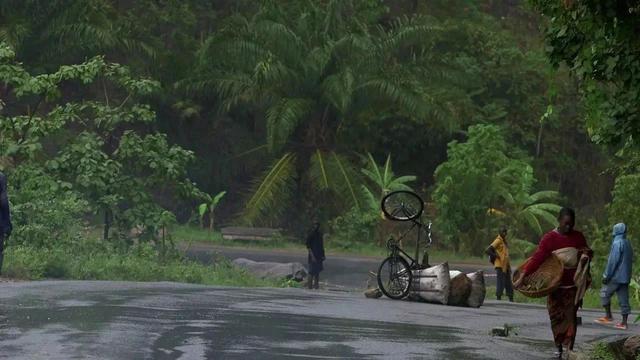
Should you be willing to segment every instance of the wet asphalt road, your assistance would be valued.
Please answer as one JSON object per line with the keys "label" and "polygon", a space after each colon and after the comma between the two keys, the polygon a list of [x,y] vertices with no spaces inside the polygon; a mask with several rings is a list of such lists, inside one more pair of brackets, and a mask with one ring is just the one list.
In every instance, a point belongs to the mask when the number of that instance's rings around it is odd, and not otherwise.
{"label": "wet asphalt road", "polygon": [[[321,281],[334,288],[355,289],[367,289],[367,279],[373,279],[372,285],[376,280],[369,275],[369,271],[376,272],[383,258],[360,257],[340,255],[328,255],[324,265],[324,270],[321,274]],[[188,257],[204,263],[211,263],[216,253],[232,260],[238,258],[245,258],[255,261],[280,262],[299,262],[306,266],[306,253],[286,251],[224,247],[213,246],[206,244],[192,244],[186,251]],[[491,266],[460,264],[450,264],[450,269],[462,271],[468,273],[483,269],[485,273],[485,281],[488,286],[495,286],[495,275]]]}
{"label": "wet asphalt road", "polygon": [[[479,309],[461,308],[383,299],[373,300],[352,292],[311,291],[298,289],[252,289],[211,287],[171,283],[97,282],[83,281],[43,281],[0,284],[0,359],[300,359],[547,359],[552,350],[551,337],[546,311],[543,307],[489,302]],[[621,333],[592,323],[599,313],[581,312],[585,325],[579,328],[578,344]],[[489,328],[508,323],[519,327],[518,334],[507,338],[490,337]],[[635,325],[629,332],[637,332]]]}

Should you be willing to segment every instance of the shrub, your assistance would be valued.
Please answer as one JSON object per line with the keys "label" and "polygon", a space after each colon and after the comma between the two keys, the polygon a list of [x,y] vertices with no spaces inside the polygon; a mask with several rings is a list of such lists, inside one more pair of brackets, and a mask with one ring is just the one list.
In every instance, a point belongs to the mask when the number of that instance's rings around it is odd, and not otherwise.
{"label": "shrub", "polygon": [[378,215],[369,211],[360,210],[356,208],[353,208],[343,215],[337,217],[330,222],[331,236],[332,242],[338,247],[347,249],[352,247],[359,243],[374,243],[376,236],[376,227],[379,221]]}

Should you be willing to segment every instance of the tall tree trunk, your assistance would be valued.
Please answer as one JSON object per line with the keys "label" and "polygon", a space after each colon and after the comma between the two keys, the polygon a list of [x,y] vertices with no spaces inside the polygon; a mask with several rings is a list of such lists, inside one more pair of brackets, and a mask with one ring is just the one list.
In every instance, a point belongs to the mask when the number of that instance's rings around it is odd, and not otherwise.
{"label": "tall tree trunk", "polygon": [[162,252],[161,255],[163,261],[166,254],[166,250],[165,235],[165,227],[166,226],[162,225],[161,230]]}
{"label": "tall tree trunk", "polygon": [[543,125],[544,125],[543,121],[540,121],[540,124],[537,138],[536,153],[536,158],[538,158],[540,157],[541,149],[541,140],[543,132]]}
{"label": "tall tree trunk", "polygon": [[111,213],[110,209],[106,208],[104,211],[104,225],[103,236],[103,240],[108,240],[111,224]]}
{"label": "tall tree trunk", "polygon": [[209,232],[213,232],[214,224],[214,210],[213,206],[212,206],[209,213]]}

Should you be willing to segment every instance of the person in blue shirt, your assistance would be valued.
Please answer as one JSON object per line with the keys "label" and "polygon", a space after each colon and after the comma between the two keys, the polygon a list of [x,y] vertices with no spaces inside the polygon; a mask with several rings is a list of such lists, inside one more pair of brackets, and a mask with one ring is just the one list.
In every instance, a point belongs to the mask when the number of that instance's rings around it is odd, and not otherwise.
{"label": "person in blue shirt", "polygon": [[626,330],[628,316],[630,312],[629,297],[629,285],[632,273],[633,251],[629,240],[626,238],[627,228],[624,223],[619,223],[613,226],[613,240],[607,263],[602,280],[603,285],[600,295],[602,305],[606,312],[605,316],[595,320],[599,324],[609,324],[613,323],[613,316],[611,310],[611,299],[614,293],[617,294],[622,316],[622,322],[615,325],[616,328]]}
{"label": "person in blue shirt", "polygon": [[12,228],[7,190],[7,179],[5,175],[0,171],[0,275],[2,270],[3,258],[4,242],[7,237],[11,234]]}

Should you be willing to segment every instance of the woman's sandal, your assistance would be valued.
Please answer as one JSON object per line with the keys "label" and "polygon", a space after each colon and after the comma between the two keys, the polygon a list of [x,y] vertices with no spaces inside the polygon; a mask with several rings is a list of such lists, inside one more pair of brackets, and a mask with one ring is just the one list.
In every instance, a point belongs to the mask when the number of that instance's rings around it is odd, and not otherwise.
{"label": "woman's sandal", "polygon": [[605,325],[609,325],[613,323],[613,320],[605,316],[594,320],[594,322],[598,323],[599,324]]}
{"label": "woman's sandal", "polygon": [[623,330],[627,330],[628,328],[627,324],[619,323],[614,326],[617,329]]}

